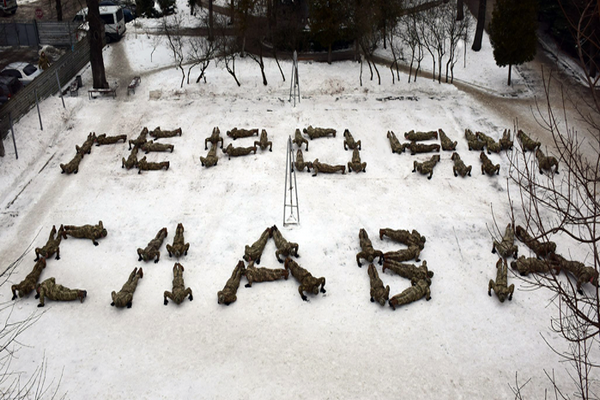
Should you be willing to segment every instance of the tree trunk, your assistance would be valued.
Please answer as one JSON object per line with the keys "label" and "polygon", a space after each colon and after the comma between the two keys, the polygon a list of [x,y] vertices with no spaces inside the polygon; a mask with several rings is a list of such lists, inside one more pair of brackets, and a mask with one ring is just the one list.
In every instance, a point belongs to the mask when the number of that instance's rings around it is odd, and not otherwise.
{"label": "tree trunk", "polygon": [[211,41],[211,43],[214,39],[213,32],[213,0],[209,0],[208,10],[209,14],[209,41]]}
{"label": "tree trunk", "polygon": [[508,86],[512,85],[511,84],[511,74],[512,64],[509,64],[508,80]]}
{"label": "tree trunk", "polygon": [[328,49],[328,56],[327,60],[328,64],[332,65],[332,44],[329,44]]}
{"label": "tree trunk", "polygon": [[62,7],[61,0],[56,0],[56,4],[57,20],[58,22],[62,22],[63,18],[62,11]]}
{"label": "tree trunk", "polygon": [[485,24],[486,10],[487,0],[479,0],[479,5],[477,22],[476,31],[473,44],[472,46],[472,50],[477,52],[481,49],[484,27],[485,29]]}
{"label": "tree trunk", "polygon": [[463,20],[464,18],[464,11],[463,0],[457,0],[457,15],[456,20],[459,21]]}
{"label": "tree trunk", "polygon": [[232,26],[234,23],[234,19],[235,9],[234,0],[231,0],[230,5],[231,16],[230,23]]}
{"label": "tree trunk", "polygon": [[85,0],[88,7],[89,34],[88,36],[90,44],[90,60],[93,78],[93,88],[108,88],[109,86],[105,74],[105,70],[102,51],[104,43],[103,36],[103,28],[102,21],[100,18],[98,0]]}

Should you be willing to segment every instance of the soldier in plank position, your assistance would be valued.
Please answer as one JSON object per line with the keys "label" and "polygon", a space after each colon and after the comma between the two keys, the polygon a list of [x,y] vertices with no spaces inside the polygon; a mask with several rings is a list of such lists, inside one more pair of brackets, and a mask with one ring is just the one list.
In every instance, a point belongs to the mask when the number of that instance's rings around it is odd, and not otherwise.
{"label": "soldier in plank position", "polygon": [[64,227],[63,233],[63,237],[66,241],[68,235],[75,238],[81,238],[90,239],[95,246],[99,246],[98,245],[97,239],[103,238],[107,236],[107,230],[103,226],[102,220],[96,225],[91,225],[87,224],[82,226],[66,225]]}
{"label": "soldier in plank position", "polygon": [[411,287],[396,295],[391,298],[389,302],[390,307],[394,310],[399,306],[411,303],[425,297],[428,302],[431,298],[431,294],[430,289],[431,281],[429,278],[423,279],[419,279],[413,278],[411,281]]}
{"label": "soldier in plank position", "polygon": [[55,259],[58,260],[60,259],[60,251],[59,247],[63,236],[64,236],[64,227],[61,225],[58,231],[56,230],[55,226],[53,226],[48,239],[47,243],[41,248],[35,248],[36,257],[34,261],[38,261],[40,256],[47,259],[56,253]]}
{"label": "soldier in plank position", "polygon": [[137,249],[138,257],[139,255],[138,261],[150,261],[156,257],[154,262],[158,263],[160,256],[160,252],[159,250],[162,244],[168,233],[166,227],[161,228],[155,238],[148,243],[147,247],[143,249],[139,248]]}
{"label": "soldier in plank position", "polygon": [[13,295],[11,300],[15,300],[17,297],[17,293],[20,298],[28,295],[35,289],[40,277],[43,270],[46,266],[46,259],[42,256],[36,263],[33,268],[31,272],[27,275],[25,279],[19,283],[11,286],[11,290]]}
{"label": "soldier in plank position", "polygon": [[118,293],[114,291],[111,294],[112,301],[110,306],[115,306],[119,308],[127,307],[131,309],[132,305],[133,296],[140,278],[143,278],[143,272],[142,268],[135,268],[130,275],[127,282],[123,285],[121,290]]}
{"label": "soldier in plank position", "polygon": [[220,291],[218,293],[218,304],[222,304],[229,305],[237,300],[237,296],[236,296],[242,276],[244,275],[245,270],[244,265],[244,261],[240,260],[233,271],[231,276],[226,283],[225,287]]}
{"label": "soldier in plank position", "polygon": [[514,291],[514,283],[507,287],[507,271],[508,269],[506,259],[499,258],[499,259],[496,265],[497,270],[497,274],[496,281],[490,279],[488,286],[488,295],[491,296],[491,290],[493,289],[497,296],[499,300],[503,303],[507,297],[510,302]]}
{"label": "soldier in plank position", "polygon": [[356,258],[357,263],[360,268],[361,266],[360,259],[362,258],[366,259],[370,263],[372,263],[376,257],[379,257],[379,264],[381,265],[383,262],[383,255],[382,251],[374,249],[366,231],[366,230],[361,228],[359,232],[359,241],[361,249],[361,252],[357,253]]}
{"label": "soldier in plank position", "polygon": [[[292,256],[299,257],[298,252],[299,247],[297,243],[292,242],[288,242],[282,235],[275,224],[271,229],[271,234],[275,242],[277,250],[275,254],[277,259],[281,263],[283,263],[285,259]],[[283,255],[283,259],[279,258]]]}
{"label": "soldier in plank position", "polygon": [[272,228],[269,227],[264,230],[259,239],[250,246],[246,245],[245,248],[245,253],[243,259],[247,262],[255,261],[257,265],[260,264],[261,257],[268,240],[272,235]]}
{"label": "soldier in plank position", "polygon": [[184,267],[179,263],[175,263],[173,269],[173,274],[174,276],[172,286],[172,292],[166,291],[164,293],[164,305],[168,304],[167,298],[171,299],[177,304],[181,304],[187,295],[190,301],[194,300],[193,299],[193,294],[191,288],[187,287],[186,289],[183,277]]}
{"label": "soldier in plank position", "polygon": [[87,291],[78,289],[70,289],[61,285],[56,285],[54,276],[37,285],[36,290],[37,293],[35,299],[39,298],[39,302],[38,307],[44,307],[45,303],[45,298],[55,301],[69,301],[78,300],[82,303],[87,295]]}
{"label": "soldier in plank position", "polygon": [[177,224],[176,232],[172,246],[168,244],[166,246],[170,258],[173,255],[178,258],[183,255],[187,255],[189,249],[190,243],[185,243],[184,236],[184,228],[181,222]]}
{"label": "soldier in plank position", "polygon": [[290,272],[286,269],[278,269],[258,268],[254,266],[254,261],[251,261],[249,265],[246,268],[245,273],[248,283],[244,286],[250,288],[254,282],[260,282],[275,281],[283,278],[283,279],[287,280]]}
{"label": "soldier in plank position", "polygon": [[326,293],[324,288],[326,281],[324,277],[316,278],[308,271],[300,266],[291,258],[287,258],[285,261],[285,268],[291,271],[292,275],[300,284],[298,291],[303,301],[309,301],[304,293],[307,292],[317,295],[319,292]]}
{"label": "soldier in plank position", "polygon": [[389,285],[384,287],[382,280],[380,278],[375,265],[371,263],[368,267],[368,273],[370,280],[370,302],[378,302],[383,307],[389,298],[389,293],[390,289]]}

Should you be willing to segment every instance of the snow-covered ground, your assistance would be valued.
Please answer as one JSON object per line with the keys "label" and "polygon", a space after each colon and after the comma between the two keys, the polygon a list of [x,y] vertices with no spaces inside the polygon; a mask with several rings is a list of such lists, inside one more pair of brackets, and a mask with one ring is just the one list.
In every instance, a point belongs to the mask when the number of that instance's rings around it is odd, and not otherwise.
{"label": "snow-covered ground", "polygon": [[[487,295],[488,280],[496,278],[496,256],[490,252],[494,225],[492,209],[501,228],[509,221],[506,154],[489,156],[502,167],[498,176],[481,176],[478,152],[468,152],[463,129],[480,130],[497,139],[516,117],[499,114],[493,103],[483,104],[453,86],[422,80],[392,85],[390,76],[383,74],[381,87],[367,80],[362,88],[358,84],[359,65],[352,62],[328,64],[300,63],[301,102],[294,108],[288,100],[290,63],[282,64],[288,80],[282,81],[275,63],[267,60],[268,87],[262,85],[258,67],[251,60],[240,60],[236,66],[242,86],[238,87],[224,69],[210,65],[206,84],[178,86],[182,75],[170,65],[168,50],[154,47],[152,37],[129,29],[125,38],[104,51],[108,77],[144,74],[136,93],[128,96],[122,77],[117,98],[89,100],[84,89],[78,97],[49,98],[40,105],[44,128],[42,132],[35,109],[18,123],[15,132],[20,159],[15,159],[11,141],[4,141],[7,153],[0,163],[0,250],[4,268],[29,247],[42,247],[53,225],[104,223],[109,235],[96,248],[90,241],[69,238],[61,244],[61,260],[50,259],[42,275],[68,287],[86,289],[89,295],[83,304],[48,301],[42,318],[19,338],[23,346],[10,367],[29,377],[45,356],[48,364],[47,382],[63,377],[58,390],[69,398],[153,399],[162,398],[253,399],[510,398],[517,372],[521,383],[531,378],[523,393],[537,399],[550,384],[543,371],[555,370],[560,385],[571,388],[565,367],[544,341],[560,346],[563,342],[548,329],[554,310],[545,291],[524,291],[521,282],[510,274],[509,281],[517,287],[511,303]],[[435,273],[429,303],[424,300],[393,310],[370,302],[367,267],[357,268],[358,229],[365,228],[377,250],[391,251],[402,247],[378,237],[379,228],[416,229],[428,239],[421,257]],[[266,227],[276,224],[287,239],[299,243],[299,263],[317,277],[325,276],[327,293],[301,300],[294,279],[239,287],[237,302],[227,307],[217,304],[217,296],[244,253],[244,245],[254,243]],[[321,174],[296,173],[301,224],[282,226],[287,136],[308,125],[337,128],[337,137],[312,140],[304,159],[346,165],[352,153],[343,149],[342,131],[347,127],[362,144],[361,158],[368,163],[367,173]],[[68,162],[89,133],[126,134],[133,140],[142,127],[182,128],[183,136],[161,141],[175,144],[175,152],[148,154],[150,161],[170,160],[170,170],[143,172],[121,169],[121,158],[129,155],[126,144],[95,147],[83,160],[77,175],[62,175],[58,164]],[[457,149],[466,163],[473,165],[473,177],[454,178],[449,152],[444,152],[431,180],[412,171],[413,161],[429,159],[429,155],[392,154],[385,133],[440,129],[459,143]],[[177,222],[183,222],[190,253],[179,260],[185,266],[184,281],[194,292],[194,301],[163,306],[163,291],[171,289],[173,263],[163,245],[159,264],[138,262],[136,249],[145,246],[163,226],[170,231],[165,243],[172,243]],[[198,156],[205,155],[204,140],[216,125],[224,133],[234,127],[267,129],[274,151],[228,160],[221,152],[217,167],[202,168]],[[134,267],[144,268],[131,309],[110,308],[110,291],[119,290]],[[31,296],[15,301],[11,321],[37,313],[37,301]],[[35,255],[30,250],[15,271],[8,284],[20,282],[31,269]],[[394,295],[409,287],[410,282],[377,268]],[[261,267],[279,268],[272,239],[264,250]],[[584,260],[586,252],[560,240],[557,251]],[[224,145],[250,146],[255,139],[226,140]],[[84,87],[91,87],[91,70],[83,71]],[[11,301],[7,285],[0,293],[0,301]],[[531,119],[529,108],[518,118]]]}

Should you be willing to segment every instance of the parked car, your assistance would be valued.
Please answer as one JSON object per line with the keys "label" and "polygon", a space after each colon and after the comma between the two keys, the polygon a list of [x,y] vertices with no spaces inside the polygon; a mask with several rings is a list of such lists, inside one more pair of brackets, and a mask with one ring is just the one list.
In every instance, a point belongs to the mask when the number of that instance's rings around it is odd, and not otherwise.
{"label": "parked car", "polygon": [[0,72],[0,76],[15,77],[25,86],[30,83],[38,76],[43,72],[36,66],[30,63],[24,62],[13,62],[8,65]]}
{"label": "parked car", "polygon": [[[118,5],[101,5],[99,8],[101,18],[104,23],[106,39],[107,43],[120,40],[126,31],[124,13],[122,7]],[[89,27],[87,20],[87,14],[88,10],[87,7],[78,12],[74,18],[73,21],[81,24],[78,31],[88,32]],[[78,41],[79,39],[79,33],[78,35]]]}
{"label": "parked car", "polygon": [[14,77],[4,76],[0,76],[0,106],[7,102],[13,96],[23,87],[22,83],[18,79]]}
{"label": "parked car", "polygon": [[125,23],[128,23],[133,20],[137,18],[136,11],[136,7],[135,3],[129,3],[121,1],[109,0],[104,0],[99,3],[99,6],[103,6],[118,5],[122,8],[124,16]]}
{"label": "parked car", "polygon": [[14,15],[16,12],[18,7],[17,2],[16,0],[0,0],[0,10],[1,14],[6,15]]}

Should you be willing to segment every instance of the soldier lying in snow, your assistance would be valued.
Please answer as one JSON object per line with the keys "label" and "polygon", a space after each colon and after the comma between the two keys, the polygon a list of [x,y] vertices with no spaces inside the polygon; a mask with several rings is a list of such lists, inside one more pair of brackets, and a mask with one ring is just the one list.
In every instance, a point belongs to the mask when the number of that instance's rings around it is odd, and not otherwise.
{"label": "soldier lying in snow", "polygon": [[137,167],[138,162],[137,157],[139,146],[135,145],[131,151],[129,157],[128,155],[127,161],[123,156],[122,161],[122,168],[126,168],[128,170],[132,168]]}
{"label": "soldier lying in snow", "polygon": [[161,128],[157,126],[154,130],[149,133],[150,136],[156,139],[164,138],[168,138],[182,135],[182,129],[178,128],[174,130],[161,130]]}
{"label": "soldier lying in snow", "polygon": [[400,306],[414,302],[424,297],[425,297],[428,302],[431,298],[431,294],[430,289],[431,281],[429,278],[425,279],[419,279],[413,278],[411,281],[411,287],[396,295],[391,298],[389,302],[390,307],[394,310],[399,306]]}
{"label": "soldier lying in snow", "polygon": [[140,278],[143,278],[143,272],[142,268],[135,268],[130,275],[127,282],[123,285],[121,290],[118,293],[112,290],[111,297],[112,299],[111,306],[115,306],[119,308],[125,307],[130,308],[132,307],[133,296]]}
{"label": "soldier lying in snow", "polygon": [[36,257],[34,261],[38,261],[39,258],[42,257],[47,259],[56,253],[55,259],[58,260],[60,259],[60,251],[59,247],[63,236],[63,226],[61,225],[58,231],[58,233],[55,226],[53,226],[46,244],[41,248],[35,248]]}
{"label": "soldier lying in snow", "polygon": [[173,242],[172,246],[168,244],[166,246],[170,258],[173,255],[178,258],[184,255],[187,255],[190,245],[189,243],[185,243],[184,236],[184,228],[182,223],[178,223],[175,236]]}
{"label": "soldier lying in snow", "polygon": [[298,291],[303,301],[309,301],[304,293],[307,292],[317,295],[319,292],[326,293],[324,287],[326,283],[326,279],[324,277],[316,278],[308,271],[300,266],[291,258],[287,258],[285,261],[285,269],[290,270],[293,276],[300,284]]}
{"label": "soldier lying in snow", "polygon": [[[275,254],[277,259],[282,264],[286,258],[293,256],[297,258],[299,257],[298,252],[299,247],[297,243],[292,242],[288,242],[282,235],[275,224],[271,229],[271,234],[274,240],[277,249]],[[283,256],[283,259],[280,258],[280,255]]]}
{"label": "soldier lying in snow", "polygon": [[209,149],[208,148],[206,143],[211,142],[213,146],[211,147],[215,148],[220,141],[221,145],[220,147],[222,150],[223,146],[223,139],[220,135],[220,131],[218,127],[214,127],[211,136],[206,138],[205,141],[205,150]]}
{"label": "soldier lying in snow", "polygon": [[584,293],[581,289],[584,283],[588,282],[597,287],[598,285],[598,272],[595,268],[587,266],[580,262],[566,259],[558,254],[552,253],[548,258],[553,264],[558,266],[559,270],[564,269],[576,277],[577,281],[576,289],[582,295]]}
{"label": "soldier lying in snow", "polygon": [[294,164],[297,170],[302,171],[303,171],[306,166],[308,172],[310,172],[310,168],[312,167],[312,162],[305,162],[303,156],[302,150],[298,148],[296,156],[296,160]]}
{"label": "soldier lying in snow", "polygon": [[342,174],[345,174],[345,168],[347,168],[343,165],[332,165],[324,163],[320,163],[318,159],[316,159],[312,162],[313,172],[313,177],[317,175],[319,172],[324,173],[331,173],[342,172]]}
{"label": "soldier lying in snow", "polygon": [[222,152],[227,154],[229,160],[233,155],[233,157],[244,156],[249,154],[253,151],[255,155],[256,154],[257,148],[256,146],[250,147],[235,147],[234,148],[232,144],[229,144]]}
{"label": "soldier lying in snow", "polygon": [[460,157],[458,153],[456,153],[456,152],[452,154],[451,158],[454,162],[453,171],[455,177],[456,177],[460,174],[463,178],[467,175],[471,176],[471,174],[472,166],[470,165],[467,167]]}
{"label": "soldier lying in snow", "polygon": [[300,149],[303,142],[304,143],[306,144],[306,151],[308,151],[308,140],[305,139],[302,135],[300,129],[296,129],[295,132],[294,138],[292,141],[292,143],[296,144]]}
{"label": "soldier lying in snow", "polygon": [[246,245],[245,248],[245,253],[243,259],[247,262],[255,261],[257,265],[260,264],[261,257],[268,240],[272,235],[272,228],[269,227],[264,230],[259,239],[250,246]]}
{"label": "soldier lying in snow", "polygon": [[154,239],[152,239],[144,249],[139,248],[137,249],[138,257],[138,261],[149,261],[156,258],[154,262],[158,263],[160,256],[160,252],[159,250],[164,240],[168,234],[166,227],[162,227],[157,234]]}
{"label": "soldier lying in snow", "polygon": [[262,129],[259,141],[255,141],[254,143],[254,147],[259,146],[261,150],[266,150],[267,147],[269,147],[269,151],[272,152],[272,142],[268,140],[267,130],[263,129]]}
{"label": "soldier lying in snow", "polygon": [[60,164],[61,172],[61,173],[65,173],[69,174],[73,173],[77,174],[78,172],[78,168],[80,163],[83,158],[83,154],[78,152],[77,152],[73,159],[68,163],[66,164]]}
{"label": "soldier lying in snow", "polygon": [[218,293],[218,304],[222,304],[229,305],[237,300],[237,291],[239,287],[240,282],[245,270],[244,265],[244,261],[240,260],[233,271],[231,276],[226,283],[225,287],[220,291]]}
{"label": "soldier lying in snow", "polygon": [[63,238],[67,240],[67,235],[71,236],[75,238],[83,238],[92,240],[92,242],[96,247],[98,244],[97,239],[103,238],[107,236],[107,230],[104,228],[101,220],[97,225],[89,225],[89,224],[81,226],[67,225],[64,226],[63,234]]}
{"label": "soldier lying in snow", "polygon": [[481,168],[482,174],[488,173],[486,174],[491,175],[495,174],[494,173],[497,175],[499,174],[500,166],[500,164],[498,164],[494,165],[491,161],[485,154],[483,151],[480,154],[480,159],[482,163]]}
{"label": "soldier lying in snow", "polygon": [[356,149],[360,150],[362,149],[361,142],[360,140],[356,141],[354,139],[352,135],[348,129],[345,129],[344,134],[343,132],[344,140],[344,150],[350,149],[354,150]]}
{"label": "soldier lying in snow", "polygon": [[402,263],[391,260],[385,260],[383,264],[382,270],[384,273],[387,268],[399,276],[412,280],[414,277],[418,280],[427,278],[431,279],[434,275],[434,271],[429,271],[427,266],[427,262],[423,261],[421,265],[417,267],[415,264],[410,264]]}
{"label": "soldier lying in snow", "polygon": [[496,250],[502,257],[506,258],[512,256],[515,258],[517,257],[518,247],[514,243],[514,232],[511,224],[509,223],[505,229],[505,233],[503,237],[501,242],[494,240],[493,243],[492,253],[496,254]]}
{"label": "soldier lying in snow", "polygon": [[370,281],[370,302],[378,302],[383,307],[389,298],[389,293],[390,289],[389,285],[384,287],[382,280],[380,278],[375,265],[371,263],[368,267],[368,273]]}
{"label": "soldier lying in snow", "polygon": [[187,296],[191,302],[193,299],[193,294],[191,288],[187,287],[186,289],[183,277],[184,267],[179,263],[175,263],[173,269],[173,274],[174,276],[172,284],[172,292],[166,291],[164,293],[164,305],[168,304],[167,298],[171,299],[177,304],[181,304]]}
{"label": "soldier lying in snow", "polygon": [[493,289],[497,296],[499,300],[503,303],[507,297],[510,302],[514,291],[514,283],[507,287],[507,272],[508,268],[507,263],[505,259],[499,258],[499,259],[496,265],[497,272],[496,281],[490,279],[488,286],[488,295],[491,296],[491,290]]}
{"label": "soldier lying in snow", "polygon": [[499,141],[500,146],[502,150],[512,150],[513,146],[513,141],[510,136],[510,130],[505,129],[502,137]]}
{"label": "soldier lying in snow", "polygon": [[400,262],[408,261],[413,259],[418,262],[420,261],[419,257],[421,249],[415,245],[410,245],[407,249],[403,249],[396,251],[392,251],[384,253],[383,256],[384,260],[389,260],[393,261]]}
{"label": "soldier lying in snow", "polygon": [[511,262],[511,267],[519,272],[521,276],[525,276],[531,273],[547,273],[551,271],[551,270],[555,270],[554,274],[559,274],[561,268],[556,264],[548,260],[542,260],[535,258],[526,258],[525,256],[521,256],[516,260]]}
{"label": "soldier lying in snow", "polygon": [[521,130],[519,130],[516,136],[521,142],[523,152],[530,151],[536,151],[541,145],[541,143],[533,140],[526,134]]}
{"label": "soldier lying in snow", "polygon": [[275,281],[283,278],[283,279],[287,280],[290,272],[286,269],[278,269],[258,268],[254,266],[254,261],[251,261],[249,265],[246,268],[245,273],[248,283],[244,286],[249,288],[252,287],[252,283],[259,282]]}
{"label": "soldier lying in snow", "polygon": [[440,160],[440,155],[434,155],[429,160],[424,162],[420,162],[414,161],[413,166],[413,173],[417,171],[424,175],[429,174],[427,179],[431,179],[433,173],[433,169]]}
{"label": "soldier lying in snow", "polygon": [[87,291],[78,289],[70,289],[61,285],[56,285],[54,276],[37,285],[36,290],[37,293],[35,299],[39,298],[39,302],[38,307],[44,307],[45,303],[45,298],[55,301],[69,301],[78,300],[82,303],[87,295]]}
{"label": "soldier lying in snow", "polygon": [[96,137],[96,146],[115,144],[120,140],[123,140],[124,143],[128,142],[127,141],[127,135],[108,136],[106,134],[102,134]]}
{"label": "soldier lying in snow", "polygon": [[367,163],[365,162],[361,162],[360,154],[358,149],[356,147],[353,151],[352,161],[348,163],[348,171],[351,172],[353,171],[358,172],[366,172],[366,167]]}
{"label": "soldier lying in snow", "polygon": [[96,140],[96,136],[94,132],[91,132],[88,136],[84,142],[81,147],[80,147],[76,145],[76,152],[82,154],[82,155],[91,153],[91,149],[93,145]]}
{"label": "soldier lying in snow", "polygon": [[405,150],[405,146],[400,143],[393,131],[388,131],[387,134],[387,138],[389,139],[392,150],[392,153],[397,153],[399,154],[404,152]]}
{"label": "soldier lying in snow", "polygon": [[307,134],[311,140],[318,138],[326,137],[330,135],[332,135],[335,139],[336,135],[336,130],[331,128],[323,128],[317,127],[313,128],[313,127],[309,125],[309,127],[303,129],[303,132]]}
{"label": "soldier lying in snow", "polygon": [[502,150],[500,144],[498,143],[492,138],[488,136],[481,132],[476,132],[476,135],[478,138],[486,143],[487,153],[491,155],[491,152],[498,153]]}
{"label": "soldier lying in snow", "polygon": [[465,129],[465,136],[468,143],[468,149],[471,150],[481,151],[485,148],[486,143],[478,138],[470,129]]}
{"label": "soldier lying in snow", "polygon": [[438,129],[441,144],[442,150],[447,151],[453,151],[455,150],[457,145],[457,141],[453,141],[450,139],[448,137],[444,132],[442,129]]}
{"label": "soldier lying in snow", "polygon": [[547,156],[538,148],[535,152],[538,163],[539,171],[542,175],[544,170],[552,173],[552,167],[555,167],[554,173],[558,174],[558,165],[559,165],[558,161],[555,157],[551,156]]}
{"label": "soldier lying in snow", "polygon": [[411,155],[414,155],[420,153],[435,152],[439,152],[440,150],[440,145],[438,144],[424,144],[413,141],[407,144],[407,142],[403,145],[405,149],[409,149],[411,151]]}
{"label": "soldier lying in snow", "polygon": [[361,228],[359,232],[359,241],[361,250],[356,256],[356,260],[359,267],[361,267],[360,259],[364,258],[370,263],[372,263],[376,257],[379,257],[379,264],[381,265],[383,262],[383,255],[382,251],[374,249],[371,242],[365,229]]}
{"label": "soldier lying in snow", "polygon": [[36,263],[33,268],[31,272],[26,276],[24,280],[17,284],[11,285],[11,290],[13,295],[11,300],[15,300],[17,297],[17,291],[20,298],[21,298],[30,294],[35,289],[40,277],[43,270],[46,266],[46,259],[42,256]]}
{"label": "soldier lying in snow", "polygon": [[226,135],[234,139],[249,137],[256,135],[257,136],[259,135],[259,131],[257,128],[253,129],[239,129],[235,127],[230,131],[226,131]]}
{"label": "soldier lying in snow", "polygon": [[137,166],[138,170],[138,174],[141,174],[142,169],[143,170],[147,171],[148,170],[159,170],[163,169],[168,170],[170,166],[170,162],[169,161],[159,162],[149,162],[147,161],[145,156],[140,160],[138,161]]}
{"label": "soldier lying in snow", "polygon": [[515,230],[516,237],[534,252],[538,258],[546,257],[556,251],[556,243],[552,242],[553,241],[541,242],[531,237],[527,231],[523,227],[517,226]]}
{"label": "soldier lying in snow", "polygon": [[129,150],[133,149],[132,148],[132,144],[134,146],[141,146],[148,140],[146,139],[148,132],[148,128],[144,127],[141,132],[136,139],[130,140],[129,141]]}
{"label": "soldier lying in snow", "polygon": [[150,140],[146,142],[141,146],[141,149],[147,154],[150,152],[166,152],[168,151],[172,153],[174,149],[174,145],[170,144],[156,143],[152,140]]}
{"label": "soldier lying in snow", "polygon": [[217,149],[217,145],[213,144],[212,143],[211,148],[207,154],[207,156],[205,157],[200,156],[201,165],[207,167],[207,168],[216,165],[218,162]]}
{"label": "soldier lying in snow", "polygon": [[[379,230],[379,236],[381,241],[385,235],[392,240],[399,243],[404,244],[410,247],[415,245],[419,250],[423,250],[426,242],[426,238],[417,231],[413,229],[412,232],[402,229],[398,230],[394,230],[389,228],[384,228]],[[420,252],[418,253],[416,258],[418,258]]]}
{"label": "soldier lying in snow", "polygon": [[436,131],[431,131],[423,132],[411,130],[411,131],[404,133],[404,138],[412,142],[420,141],[424,141],[438,138],[438,132]]}

